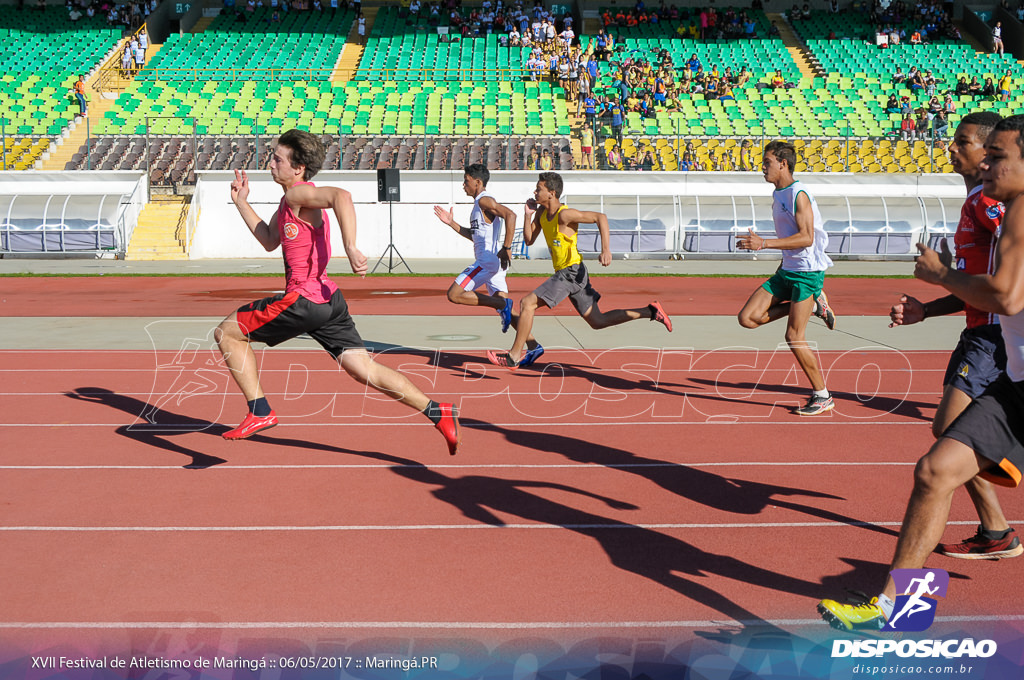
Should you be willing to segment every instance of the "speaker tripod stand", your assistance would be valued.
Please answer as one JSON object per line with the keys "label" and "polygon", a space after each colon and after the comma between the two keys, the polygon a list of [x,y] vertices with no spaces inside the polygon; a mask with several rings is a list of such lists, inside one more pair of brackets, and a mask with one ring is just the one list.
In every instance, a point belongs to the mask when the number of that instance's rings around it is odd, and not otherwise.
{"label": "speaker tripod stand", "polygon": [[398,266],[394,261],[395,255],[407,269],[410,274],[413,273],[411,269],[395,246],[393,240],[393,201],[388,201],[389,207],[389,244],[374,267],[371,273],[375,273],[377,269],[383,262],[386,256],[388,259],[387,267],[389,274]]}

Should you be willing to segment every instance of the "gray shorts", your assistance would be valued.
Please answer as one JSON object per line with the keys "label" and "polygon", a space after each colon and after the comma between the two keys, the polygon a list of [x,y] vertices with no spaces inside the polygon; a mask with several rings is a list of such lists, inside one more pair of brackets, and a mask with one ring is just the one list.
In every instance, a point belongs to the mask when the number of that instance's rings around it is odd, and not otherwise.
{"label": "gray shorts", "polygon": [[584,264],[581,262],[558,271],[534,291],[538,298],[542,300],[552,309],[568,296],[580,316],[586,313],[600,300],[600,294],[591,286],[588,273]]}

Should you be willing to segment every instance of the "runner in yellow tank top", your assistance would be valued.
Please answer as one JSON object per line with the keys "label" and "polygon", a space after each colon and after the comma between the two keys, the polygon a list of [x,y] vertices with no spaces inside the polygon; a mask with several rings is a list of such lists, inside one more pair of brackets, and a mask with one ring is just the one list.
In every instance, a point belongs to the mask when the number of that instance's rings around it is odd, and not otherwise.
{"label": "runner in yellow tank top", "polygon": [[525,244],[532,245],[543,231],[552,256],[555,274],[521,301],[515,342],[508,352],[487,351],[490,362],[515,371],[523,362],[525,345],[532,332],[534,315],[538,307],[544,306],[552,308],[568,297],[581,317],[594,329],[600,329],[639,319],[648,319],[660,322],[671,332],[672,322],[657,300],[644,307],[632,309],[619,309],[603,312],[597,307],[601,295],[590,285],[588,273],[577,248],[578,224],[597,224],[603,246],[598,260],[602,266],[609,266],[612,260],[608,219],[604,213],[573,209],[560,203],[564,180],[558,173],[545,172],[540,174],[534,193],[534,198],[527,200],[523,233]]}

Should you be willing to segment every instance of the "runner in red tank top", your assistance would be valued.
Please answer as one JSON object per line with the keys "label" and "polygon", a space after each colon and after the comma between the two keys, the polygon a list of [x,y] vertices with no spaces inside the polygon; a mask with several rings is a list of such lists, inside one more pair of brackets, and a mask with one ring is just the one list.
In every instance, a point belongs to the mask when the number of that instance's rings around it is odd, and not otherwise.
{"label": "runner in red tank top", "polygon": [[[966,311],[966,326],[951,357],[945,374],[943,395],[932,424],[933,435],[938,438],[972,401],[1006,370],[1006,353],[997,315],[988,313],[966,304],[953,294],[923,304],[907,295],[891,310],[892,325],[905,325],[922,321],[926,318]],[[991,111],[968,114],[961,120],[950,146],[951,163],[955,171],[962,175],[968,192],[954,238],[956,249],[956,269],[970,275],[992,274],[996,237],[1004,212],[1003,203],[983,195],[979,164],[985,156],[984,145],[987,135],[1001,118]],[[998,502],[993,485],[977,476],[965,486],[980,516],[981,527],[977,535],[957,544],[940,544],[938,551],[948,556],[969,559],[995,559],[1019,555],[1024,551],[1014,530],[1010,528]],[[944,258],[952,257],[943,241]]]}
{"label": "runner in red tank top", "polygon": [[221,323],[215,335],[232,375],[248,402],[249,412],[240,426],[223,434],[226,439],[242,439],[277,425],[277,416],[271,409],[262,390],[251,342],[258,341],[273,346],[306,332],[329,352],[352,378],[424,413],[444,436],[451,455],[456,454],[460,441],[459,417],[453,404],[440,404],[429,399],[402,374],[373,361],[365,349],[340,289],[325,273],[330,254],[328,209],[332,209],[338,220],[345,250],[353,272],[365,277],[368,260],[356,246],[356,218],[350,193],[334,187],[315,187],[309,180],[321,169],[326,151],[318,138],[306,132],[291,129],[280,137],[269,164],[272,179],[286,192],[269,223],[260,219],[248,202],[249,187],[246,172],[236,170],[230,196],[250,231],[268,252],[281,246],[286,268],[286,292],[239,308]]}

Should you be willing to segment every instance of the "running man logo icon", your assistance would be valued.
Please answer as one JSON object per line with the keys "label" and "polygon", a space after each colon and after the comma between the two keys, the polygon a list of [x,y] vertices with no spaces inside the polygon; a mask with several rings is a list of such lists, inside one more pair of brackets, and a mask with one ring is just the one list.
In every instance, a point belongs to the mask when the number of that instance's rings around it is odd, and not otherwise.
{"label": "running man logo icon", "polygon": [[924,631],[933,623],[937,607],[937,597],[945,597],[949,582],[949,576],[946,571],[939,569],[898,569],[891,572],[898,594],[896,598],[892,616],[883,630],[889,631],[912,632]]}

